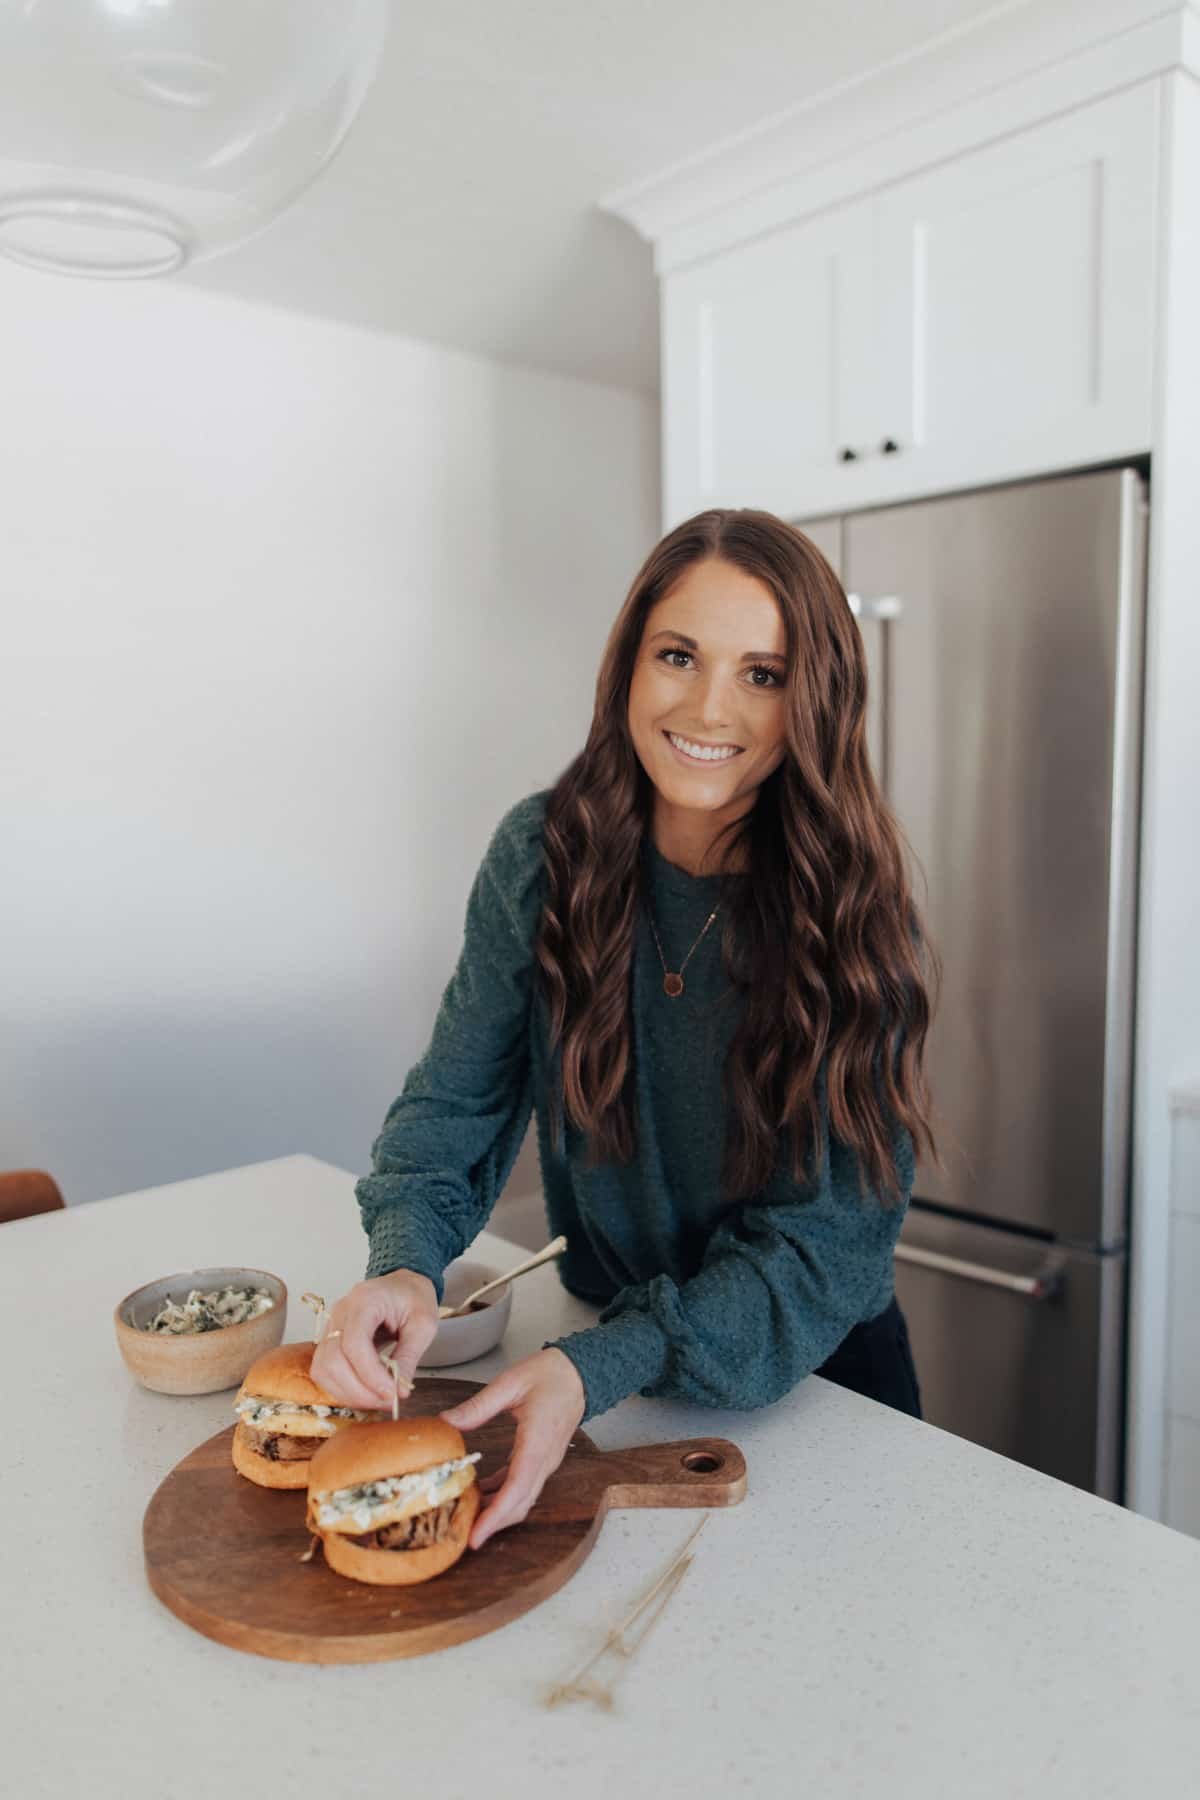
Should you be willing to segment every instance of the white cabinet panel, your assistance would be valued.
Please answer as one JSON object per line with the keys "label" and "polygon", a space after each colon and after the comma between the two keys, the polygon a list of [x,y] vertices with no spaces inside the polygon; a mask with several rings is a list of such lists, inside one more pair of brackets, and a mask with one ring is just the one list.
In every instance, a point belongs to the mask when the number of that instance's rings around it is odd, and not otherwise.
{"label": "white cabinet panel", "polygon": [[668,526],[711,504],[758,506],[795,513],[799,496],[811,491],[816,472],[836,468],[839,449],[862,438],[876,377],[862,355],[871,342],[873,200],[831,210],[664,278],[663,290],[664,509]]}
{"label": "white cabinet panel", "polygon": [[1155,78],[665,276],[662,297],[664,507],[667,526],[710,504],[761,506],[796,518],[1087,465],[1146,451],[1151,444],[1160,84]]}
{"label": "white cabinet panel", "polygon": [[1158,86],[1151,82],[1090,104],[881,193],[878,200],[882,428],[901,445],[893,473],[904,467],[905,484],[961,486],[1049,467],[1078,465],[1147,449],[1151,440],[1152,361]]}

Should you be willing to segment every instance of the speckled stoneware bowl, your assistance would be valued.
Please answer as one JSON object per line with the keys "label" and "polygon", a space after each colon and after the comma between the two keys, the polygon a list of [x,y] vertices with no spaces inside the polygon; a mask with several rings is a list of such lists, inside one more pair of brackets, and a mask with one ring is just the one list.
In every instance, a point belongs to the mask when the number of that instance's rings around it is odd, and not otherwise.
{"label": "speckled stoneware bowl", "polygon": [[[512,1283],[507,1283],[481,1301],[481,1309],[459,1317],[442,1320],[419,1365],[423,1369],[445,1367],[469,1361],[484,1354],[501,1341],[508,1323],[512,1302]],[[461,1258],[446,1268],[443,1303],[453,1305],[459,1303],[475,1290],[503,1274],[504,1270]]]}
{"label": "speckled stoneware bowl", "polygon": [[[176,1395],[199,1395],[225,1390],[239,1385],[253,1362],[281,1342],[286,1324],[287,1290],[283,1280],[269,1272],[241,1267],[204,1268],[160,1278],[133,1291],[115,1308],[114,1319],[118,1345],[125,1364],[140,1383],[153,1391]],[[167,1299],[182,1303],[193,1288],[206,1292],[228,1285],[251,1286],[268,1290],[275,1304],[255,1317],[211,1331],[185,1334],[153,1333],[144,1328]]]}

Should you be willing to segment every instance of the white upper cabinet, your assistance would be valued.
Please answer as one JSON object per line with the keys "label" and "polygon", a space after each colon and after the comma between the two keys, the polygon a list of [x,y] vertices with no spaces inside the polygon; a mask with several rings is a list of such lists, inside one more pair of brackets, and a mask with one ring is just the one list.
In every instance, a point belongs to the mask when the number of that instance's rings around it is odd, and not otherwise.
{"label": "white upper cabinet", "polygon": [[966,485],[1148,451],[1152,433],[1152,370],[1158,83],[1151,82],[1080,108],[880,193],[877,200],[880,399],[878,422],[899,444],[895,471],[924,489]]}
{"label": "white upper cabinet", "polygon": [[683,270],[664,283],[662,319],[663,411],[668,509],[675,520],[713,502],[795,512],[797,501],[822,483],[842,447],[861,440],[872,428],[873,380],[861,353],[872,337],[873,199],[829,210]]}
{"label": "white upper cabinet", "polygon": [[796,518],[1146,452],[1151,442],[1159,85],[1148,80],[663,277],[664,495],[667,525],[711,504],[756,505]]}

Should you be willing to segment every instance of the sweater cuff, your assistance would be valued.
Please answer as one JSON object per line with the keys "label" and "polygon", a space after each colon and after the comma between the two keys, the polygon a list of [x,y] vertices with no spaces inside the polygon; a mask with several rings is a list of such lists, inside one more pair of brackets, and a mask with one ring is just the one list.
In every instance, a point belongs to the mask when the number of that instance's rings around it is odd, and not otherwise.
{"label": "sweater cuff", "polygon": [[585,1423],[637,1391],[647,1393],[665,1372],[668,1352],[667,1339],[659,1326],[646,1313],[630,1310],[589,1328],[543,1344],[542,1348],[558,1348],[574,1363],[583,1384],[587,1404],[580,1424]]}
{"label": "sweater cuff", "polygon": [[441,1304],[444,1293],[444,1266],[440,1258],[431,1251],[427,1234],[414,1228],[401,1209],[391,1208],[383,1210],[374,1221],[369,1232],[369,1252],[365,1278],[370,1279],[403,1269],[424,1275],[432,1281],[436,1291],[437,1304]]}

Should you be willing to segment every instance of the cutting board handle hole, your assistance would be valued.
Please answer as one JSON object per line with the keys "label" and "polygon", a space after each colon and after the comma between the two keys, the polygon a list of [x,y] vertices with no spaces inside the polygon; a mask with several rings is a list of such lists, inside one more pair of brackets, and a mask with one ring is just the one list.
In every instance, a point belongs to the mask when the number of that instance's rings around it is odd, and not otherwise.
{"label": "cutting board handle hole", "polygon": [[681,1460],[684,1467],[693,1473],[706,1475],[715,1473],[723,1467],[724,1458],[714,1453],[706,1451],[697,1451],[686,1454]]}

